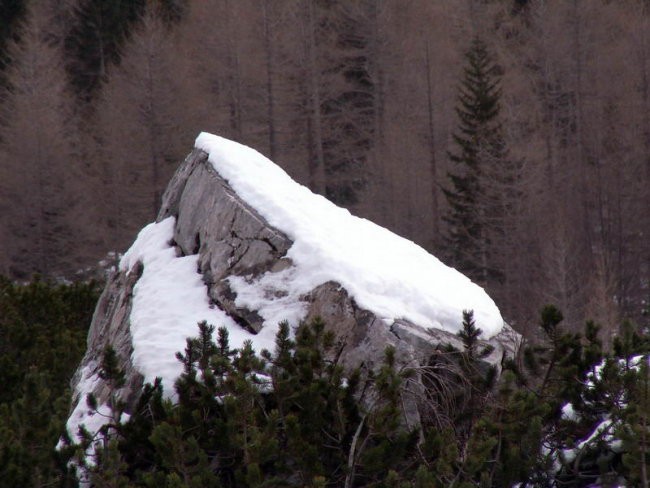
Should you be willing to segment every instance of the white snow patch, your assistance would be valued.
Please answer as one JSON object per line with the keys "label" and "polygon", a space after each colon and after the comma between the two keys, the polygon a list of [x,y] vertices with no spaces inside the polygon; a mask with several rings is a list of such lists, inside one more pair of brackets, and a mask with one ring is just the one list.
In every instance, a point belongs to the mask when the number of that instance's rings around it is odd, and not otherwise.
{"label": "white snow patch", "polygon": [[[415,244],[365,219],[356,217],[294,181],[280,168],[253,149],[214,135],[202,132],[196,140],[196,147],[206,151],[215,170],[226,179],[238,195],[258,212],[273,226],[285,233],[294,243],[287,254],[296,266],[279,273],[268,273],[254,282],[231,278],[231,284],[238,297],[237,305],[251,305],[260,311],[260,315],[272,324],[286,314],[297,317],[300,313],[299,307],[283,308],[288,303],[295,304],[301,295],[328,281],[339,282],[359,304],[387,321],[403,318],[425,327],[442,329],[454,333],[460,330],[463,310],[472,308],[478,326],[488,339],[501,331],[504,322],[496,305],[483,289]],[[273,290],[283,290],[285,298],[276,299]]]}
{"label": "white snow patch", "polygon": [[[78,402],[67,420],[66,427],[72,442],[77,443],[81,442],[82,438],[78,434],[79,427],[83,425],[89,433],[93,435],[107,422],[102,416],[94,415],[91,411],[86,402],[86,395],[94,390],[95,386],[102,380],[97,375],[92,373],[94,369],[94,364],[88,363],[82,371],[81,378],[75,389],[74,396],[78,398]],[[63,447],[60,440],[57,448]]]}
{"label": "white snow patch", "polygon": [[569,463],[573,462],[580,451],[586,447],[589,447],[590,443],[597,439],[601,439],[612,446],[615,441],[612,434],[613,424],[610,419],[606,419],[599,423],[588,437],[578,443],[575,448],[565,449],[562,451],[564,460]]}
{"label": "white snow patch", "polygon": [[572,421],[576,421],[580,418],[576,412],[573,407],[572,403],[567,403],[562,407],[561,412],[561,418],[565,420]]}
{"label": "white snow patch", "polygon": [[[98,406],[96,411],[91,410],[86,401],[87,394],[93,391],[95,387],[101,380],[98,375],[93,373],[97,364],[89,363],[82,371],[81,378],[75,389],[75,396],[77,400],[77,404],[67,420],[66,427],[70,440],[74,444],[80,444],[83,439],[79,431],[82,426],[95,440],[89,445],[84,454],[85,461],[88,466],[94,466],[96,448],[103,447],[104,438],[96,435],[102,427],[111,421],[112,411],[108,405],[104,404]],[[86,468],[78,465],[76,461],[70,461],[71,465],[76,467],[79,486],[86,488],[90,486],[90,478]],[[60,439],[56,446],[57,450],[64,447],[63,439]],[[120,420],[124,422],[128,421],[128,416],[124,413]]]}
{"label": "white snow patch", "polygon": [[173,397],[175,379],[182,373],[182,365],[175,357],[176,352],[185,350],[186,338],[198,336],[197,324],[204,320],[217,327],[225,326],[228,330],[231,348],[240,348],[245,340],[250,339],[258,352],[263,348],[273,350],[277,323],[268,323],[262,333],[255,335],[240,327],[224,312],[210,303],[206,287],[198,271],[198,255],[177,257],[174,247],[170,245],[173,235],[175,219],[170,217],[160,222],[147,225],[139,234],[135,242],[120,261],[120,271],[130,271],[139,262],[143,262],[144,270],[135,287],[130,321],[133,344],[133,365],[144,377],[146,382],[153,382],[156,377],[161,377],[165,393]]}

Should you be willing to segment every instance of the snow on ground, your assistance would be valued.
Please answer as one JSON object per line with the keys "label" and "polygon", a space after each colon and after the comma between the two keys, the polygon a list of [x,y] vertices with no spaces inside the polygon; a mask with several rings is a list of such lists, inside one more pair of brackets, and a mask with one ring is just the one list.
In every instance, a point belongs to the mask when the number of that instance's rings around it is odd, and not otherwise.
{"label": "snow on ground", "polygon": [[613,448],[620,447],[620,443],[618,440],[614,439],[613,432],[614,425],[610,419],[606,419],[599,423],[598,423],[591,433],[584,439],[578,442],[574,448],[564,449],[562,453],[564,461],[567,463],[573,462],[576,457],[585,447],[589,447],[594,440],[601,440],[606,442]]}
{"label": "snow on ground", "polygon": [[365,219],[358,218],[294,181],[279,167],[253,149],[214,135],[201,133],[194,144],[209,154],[209,159],[216,171],[227,180],[238,195],[261,214],[269,223],[286,234],[294,243],[287,255],[297,265],[278,273],[268,273],[253,283],[240,278],[231,278],[231,285],[238,294],[238,305],[255,305],[265,319],[275,321],[282,318],[282,310],[274,300],[272,290],[279,289],[289,293],[284,302],[296,302],[299,296],[330,280],[341,283],[361,306],[390,322],[398,318],[405,318],[421,326],[442,329],[454,333],[460,329],[463,309],[473,309],[477,324],[488,339],[502,330],[503,320],[496,305],[483,289],[455,270],[446,266],[419,246]]}

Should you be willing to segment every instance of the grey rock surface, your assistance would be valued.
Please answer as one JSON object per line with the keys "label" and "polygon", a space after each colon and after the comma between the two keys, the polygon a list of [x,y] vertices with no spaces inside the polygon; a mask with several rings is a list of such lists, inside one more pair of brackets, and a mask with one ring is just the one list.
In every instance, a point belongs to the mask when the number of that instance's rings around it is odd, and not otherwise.
{"label": "grey rock surface", "polygon": [[[179,256],[198,254],[198,265],[212,302],[231,316],[240,326],[257,333],[264,324],[258,312],[236,305],[236,297],[227,280],[230,276],[244,276],[251,280],[269,271],[274,272],[293,266],[286,254],[293,243],[288,236],[268,224],[256,211],[240,198],[210,164],[206,153],[195,149],[175,173],[164,195],[157,222],[171,216],[176,218],[173,243]],[[457,336],[442,330],[430,330],[404,320],[387,322],[359,306],[343,287],[334,282],[327,282],[301,297],[307,308],[306,321],[319,316],[345,345],[341,357],[346,366],[373,369],[381,363],[387,346],[394,345],[400,365],[415,367],[426,364],[439,346],[449,344],[463,348]],[[116,272],[109,279],[95,311],[88,339],[88,350],[73,381],[74,388],[86,371],[98,371],[101,354],[107,344],[112,344],[122,361],[128,381],[121,396],[130,405],[136,400],[142,384],[142,375],[133,367],[129,317],[133,287],[142,272]],[[486,342],[495,348],[485,362],[499,367],[504,357],[513,357],[521,337],[507,325],[499,335]],[[417,423],[419,418],[417,402],[412,399],[405,404],[407,423]],[[100,380],[93,390],[100,402],[105,401],[108,393]]]}
{"label": "grey rock surface", "polygon": [[122,397],[127,403],[132,404],[136,401],[143,384],[143,376],[135,368],[131,360],[133,349],[129,320],[132,304],[133,289],[142,273],[142,266],[138,266],[129,274],[114,271],[108,276],[106,285],[99,299],[94,312],[87,340],[87,350],[78,368],[71,381],[71,385],[75,394],[73,398],[73,407],[80,402],[84,402],[86,394],[93,393],[101,402],[105,402],[110,392],[104,382],[97,382],[91,391],[79,392],[76,387],[86,377],[98,375],[101,367],[101,361],[106,346],[111,345],[115,350],[124,370],[127,381],[122,391]]}

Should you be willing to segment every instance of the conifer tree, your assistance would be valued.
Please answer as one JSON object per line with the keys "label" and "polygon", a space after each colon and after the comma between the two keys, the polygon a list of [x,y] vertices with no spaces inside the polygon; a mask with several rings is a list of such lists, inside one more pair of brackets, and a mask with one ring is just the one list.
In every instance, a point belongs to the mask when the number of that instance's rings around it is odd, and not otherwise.
{"label": "conifer tree", "polygon": [[473,359],[476,355],[476,348],[478,339],[483,331],[480,328],[476,327],[475,321],[473,315],[473,311],[469,310],[463,310],[463,318],[462,329],[456,334],[461,338],[466,354]]}
{"label": "conifer tree", "polygon": [[142,16],[148,3],[157,7],[164,20],[170,22],[178,21],[186,7],[184,0],[157,0],[149,3],[143,0],[100,2],[92,0],[78,0],[72,9],[70,25],[65,37],[65,44],[71,81],[79,96],[89,99],[96,95],[101,85],[106,79],[110,67],[119,64],[124,46],[137,22]]}
{"label": "conifer tree", "polygon": [[119,60],[121,46],[126,38],[130,27],[135,23],[143,8],[143,4],[141,0],[129,2],[96,2],[88,0],[80,0],[73,10],[71,24],[65,40],[72,82],[79,93],[88,94],[96,90],[106,76],[109,65],[116,64]]}
{"label": "conifer tree", "polygon": [[495,184],[495,178],[506,158],[506,151],[499,118],[501,93],[497,68],[484,42],[477,37],[473,40],[469,49],[465,54],[466,62],[456,110],[459,120],[459,127],[454,136],[455,150],[448,154],[454,168],[448,175],[451,186],[443,190],[450,208],[444,219],[449,225],[444,245],[452,265],[462,271],[484,286],[492,279],[500,277],[492,256],[492,243],[501,223],[502,212],[501,191]]}
{"label": "conifer tree", "polygon": [[107,404],[111,411],[112,419],[114,426],[118,425],[125,405],[118,392],[125,385],[126,379],[125,372],[120,366],[120,360],[115,350],[111,345],[107,345],[104,350],[104,354],[101,365],[101,369],[98,376],[105,381],[110,391]]}
{"label": "conifer tree", "polygon": [[0,2],[0,18],[3,20],[0,23],[0,70],[4,70],[9,61],[6,55],[6,46],[9,41],[16,33],[15,31],[16,23],[20,21],[21,17],[25,14],[26,6],[24,1],[12,1],[10,2]]}
{"label": "conifer tree", "polygon": [[633,380],[628,390],[629,402],[622,417],[623,423],[619,433],[623,442],[624,453],[623,458],[623,464],[626,469],[628,478],[636,486],[647,488],[650,484],[650,369],[648,363],[648,355],[639,358],[638,369],[631,374]]}
{"label": "conifer tree", "polygon": [[40,280],[22,286],[0,277],[0,383],[2,387],[0,394],[0,487],[29,486],[71,486],[73,476],[68,466],[69,454],[65,449],[54,453],[54,447],[63,430],[69,412],[70,392],[67,387],[70,377],[83,354],[87,329],[97,296],[93,285],[55,285]]}

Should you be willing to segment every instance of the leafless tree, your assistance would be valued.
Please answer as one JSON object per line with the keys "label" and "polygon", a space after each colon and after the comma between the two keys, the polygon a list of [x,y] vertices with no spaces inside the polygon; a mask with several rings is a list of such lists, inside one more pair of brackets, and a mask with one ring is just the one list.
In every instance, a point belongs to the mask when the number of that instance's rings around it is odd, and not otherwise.
{"label": "leafless tree", "polygon": [[[277,0],[187,0],[188,9],[178,22],[163,22],[155,13],[156,1],[122,50],[120,66],[104,62],[100,71],[105,82],[93,103],[69,107],[59,43],[77,0],[29,2],[35,10],[20,42],[12,43],[10,84],[0,95],[2,117],[0,185],[4,261],[0,265],[20,272],[71,270],[76,262],[88,264],[110,249],[123,249],[157,209],[162,188],[200,130],[212,131],[252,146],[273,158],[300,182],[436,252],[445,203],[439,194],[449,165],[447,155],[456,125],[454,105],[467,42],[479,31],[494,50],[502,76],[503,131],[517,178],[508,178],[495,164],[493,195],[510,197],[490,254],[504,274],[504,282],[487,287],[505,314],[521,330],[532,329],[540,306],[555,300],[576,330],[588,316],[610,323],[625,317],[638,318],[649,291],[650,177],[650,63],[650,15],[646,1],[567,0],[554,2],[531,0],[515,10],[510,2],[419,0]],[[74,243],[75,250],[60,259],[43,259]]]}
{"label": "leafless tree", "polygon": [[105,203],[107,215],[115,211],[116,231],[131,238],[142,225],[154,218],[158,210],[162,192],[177,163],[192,144],[193,124],[184,114],[191,113],[192,105],[186,102],[184,83],[188,74],[184,64],[186,59],[175,51],[173,34],[154,9],[149,8],[127,45],[121,64],[111,72],[98,109],[103,173],[108,199]]}
{"label": "leafless tree", "polygon": [[54,274],[63,272],[74,264],[76,253],[70,248],[77,238],[83,244],[81,229],[74,220],[80,195],[70,190],[80,174],[74,157],[71,120],[71,98],[66,89],[66,77],[62,67],[60,45],[56,44],[49,30],[49,11],[46,5],[33,3],[21,30],[20,40],[12,42],[9,47],[11,66],[7,74],[8,84],[2,94],[2,140],[0,144],[1,177],[4,232],[12,237],[7,243],[10,274],[23,278],[32,273]]}

